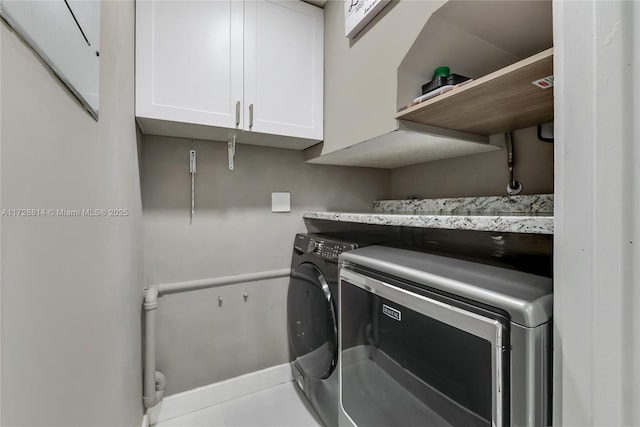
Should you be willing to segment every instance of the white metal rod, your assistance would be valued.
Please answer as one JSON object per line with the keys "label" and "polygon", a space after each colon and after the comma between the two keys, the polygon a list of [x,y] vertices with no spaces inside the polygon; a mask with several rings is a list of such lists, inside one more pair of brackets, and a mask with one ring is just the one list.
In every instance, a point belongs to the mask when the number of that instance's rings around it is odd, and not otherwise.
{"label": "white metal rod", "polygon": [[163,295],[190,291],[246,282],[250,282],[275,278],[288,277],[291,272],[290,268],[284,269],[206,279],[149,286],[145,291],[145,295],[143,307],[144,311],[144,337],[143,400],[146,408],[152,407],[161,400],[166,386],[166,380],[163,374],[156,370],[156,359],[155,355],[156,339],[156,315],[158,304],[158,297]]}
{"label": "white metal rod", "polygon": [[157,285],[158,289],[158,296],[203,289],[228,285],[245,282],[250,282],[290,276],[291,268],[276,270],[228,276],[190,281],[178,282]]}

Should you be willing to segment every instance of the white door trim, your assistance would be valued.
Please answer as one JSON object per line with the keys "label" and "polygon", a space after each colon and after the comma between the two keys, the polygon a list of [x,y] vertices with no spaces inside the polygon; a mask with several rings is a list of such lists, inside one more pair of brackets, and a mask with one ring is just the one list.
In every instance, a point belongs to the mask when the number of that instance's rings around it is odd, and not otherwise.
{"label": "white door trim", "polygon": [[640,115],[640,84],[638,80],[640,52],[640,3],[625,1],[554,1],[555,149],[554,319],[554,425],[640,425],[640,370],[637,361],[640,356],[640,317],[637,313],[640,306],[640,252],[636,249],[640,242],[640,126],[637,119]]}

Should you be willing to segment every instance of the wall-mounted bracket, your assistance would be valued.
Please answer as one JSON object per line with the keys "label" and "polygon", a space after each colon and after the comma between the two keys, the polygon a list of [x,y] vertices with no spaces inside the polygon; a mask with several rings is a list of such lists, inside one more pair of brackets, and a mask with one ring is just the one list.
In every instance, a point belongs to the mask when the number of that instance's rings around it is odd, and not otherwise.
{"label": "wall-mounted bracket", "polygon": [[229,170],[234,170],[234,161],[236,142],[236,136],[235,134],[230,137],[230,138],[228,142],[228,162]]}
{"label": "wall-mounted bracket", "polygon": [[190,172],[191,178],[191,200],[190,221],[190,225],[192,224],[193,218],[195,214],[195,185],[196,163],[196,150],[190,150],[189,165]]}

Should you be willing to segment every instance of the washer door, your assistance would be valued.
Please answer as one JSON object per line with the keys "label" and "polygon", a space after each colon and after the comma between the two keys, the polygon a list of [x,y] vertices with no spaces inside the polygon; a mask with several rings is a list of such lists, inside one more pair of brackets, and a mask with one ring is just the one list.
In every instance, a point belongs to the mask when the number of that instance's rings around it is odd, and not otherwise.
{"label": "washer door", "polygon": [[314,265],[310,263],[303,263],[293,270],[288,291],[287,308],[289,340],[295,357],[295,363],[304,376],[319,379],[326,378],[334,371],[337,361],[337,322],[335,309],[330,289],[321,271]]}

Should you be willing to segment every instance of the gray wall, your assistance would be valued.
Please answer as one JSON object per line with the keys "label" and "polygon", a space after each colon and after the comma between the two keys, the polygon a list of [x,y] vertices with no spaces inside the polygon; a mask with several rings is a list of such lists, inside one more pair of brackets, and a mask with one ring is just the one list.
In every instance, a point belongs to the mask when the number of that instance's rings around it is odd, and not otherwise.
{"label": "gray wall", "polygon": [[[442,160],[400,168],[392,170],[392,199],[404,199],[410,196],[422,198],[457,197],[478,196],[507,195],[506,188],[509,178],[506,150],[497,150],[492,152]],[[537,129],[533,127],[513,132],[513,146],[515,165],[515,177],[523,186],[522,194],[530,194],[553,193],[554,178],[553,173],[553,144],[537,140]]]}
{"label": "gray wall", "polygon": [[[151,136],[143,136],[141,177],[143,198],[145,283],[152,284],[213,277],[285,268],[290,266],[294,234],[305,231],[302,213],[308,210],[371,210],[373,200],[390,197],[390,172],[385,170],[304,164],[303,152],[247,145],[237,145],[235,171],[228,171],[226,143]],[[288,358],[285,316],[288,279],[282,279],[167,296],[160,299],[159,320],[158,366],[168,377],[167,393],[171,394],[285,362]],[[193,148],[197,150],[196,211],[193,224],[189,226],[190,176],[188,172],[188,151]],[[271,213],[271,195],[272,191],[291,191],[292,213]],[[249,300],[244,304],[242,293],[249,292]],[[223,296],[223,305],[218,307],[218,296]]]}
{"label": "gray wall", "polygon": [[[504,194],[508,177],[505,151],[432,162],[391,171],[387,170],[304,164],[301,152],[247,145],[237,145],[236,170],[228,171],[226,143],[151,136],[143,136],[141,166],[144,215],[144,249],[145,283],[152,284],[198,279],[284,268],[290,265],[292,239],[295,233],[305,231],[302,214],[306,210],[370,211],[373,200],[414,195],[421,197],[447,197]],[[158,346],[158,366],[168,377],[167,394],[172,394],[279,364],[287,361],[286,312],[287,279],[236,285],[164,297],[160,299]],[[517,179],[523,182],[525,193],[553,193],[553,145],[537,141],[534,128],[514,132]],[[198,159],[196,182],[196,212],[193,223],[189,226],[190,176],[188,172],[188,152],[196,148]],[[291,191],[292,213],[270,213],[271,191]],[[218,296],[223,298],[222,306],[218,306]],[[242,294],[250,294],[245,304]]]}
{"label": "gray wall", "polygon": [[322,153],[326,154],[381,135],[397,128],[395,117],[397,110],[398,67],[432,13],[446,2],[440,1],[392,1],[354,40],[344,37],[344,3],[339,1],[328,1],[325,7],[325,84],[324,113],[325,123]]}
{"label": "gray wall", "polygon": [[102,6],[101,76],[100,121],[95,122],[13,33],[1,23],[1,150],[2,208],[67,208],[127,208],[131,214],[120,218],[58,217],[1,217],[2,344],[2,425],[80,425],[139,426],[142,419],[141,390],[140,312],[142,273],[141,206],[134,120],[134,1],[103,1]]}

